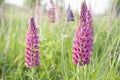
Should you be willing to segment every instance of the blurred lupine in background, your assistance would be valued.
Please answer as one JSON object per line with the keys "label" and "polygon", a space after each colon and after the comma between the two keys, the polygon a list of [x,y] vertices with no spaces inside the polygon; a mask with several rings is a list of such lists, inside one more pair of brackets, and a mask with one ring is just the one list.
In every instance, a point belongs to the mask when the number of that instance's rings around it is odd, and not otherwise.
{"label": "blurred lupine in background", "polygon": [[80,21],[79,25],[76,32],[75,31],[73,46],[73,62],[76,64],[81,65],[79,66],[86,64],[90,64],[90,59],[93,43],[93,30],[92,17],[91,13],[88,9],[85,1],[84,1],[81,6]]}
{"label": "blurred lupine in background", "polygon": [[41,23],[41,15],[40,2],[37,0],[36,0],[35,9],[35,22],[37,25]]}
{"label": "blurred lupine in background", "polygon": [[73,21],[74,21],[74,15],[71,9],[70,4],[68,4],[67,15],[67,20],[68,22]]}
{"label": "blurred lupine in background", "polygon": [[5,22],[5,17],[4,12],[2,8],[0,8],[0,19],[2,23],[3,26]]}
{"label": "blurred lupine in background", "polygon": [[49,22],[53,23],[54,21],[55,23],[55,6],[52,0],[50,0],[50,4],[48,12],[48,16]]}
{"label": "blurred lupine in background", "polygon": [[3,27],[5,22],[5,18],[4,11],[2,5],[4,2],[4,0],[0,0],[0,21],[2,24]]}
{"label": "blurred lupine in background", "polygon": [[55,9],[55,20],[56,22],[60,22],[61,20],[61,11],[57,3],[56,2]]}
{"label": "blurred lupine in background", "polygon": [[[120,16],[120,0],[115,0],[115,4],[114,9],[115,7],[115,13],[117,17]],[[113,5],[114,5],[114,4],[113,3]]]}
{"label": "blurred lupine in background", "polygon": [[35,18],[31,17],[28,30],[26,36],[26,55],[25,53],[26,63],[25,62],[26,67],[27,67],[31,68],[35,66],[39,66],[40,65],[39,58],[39,36],[37,35],[38,31],[38,29],[35,24],[34,19]]}

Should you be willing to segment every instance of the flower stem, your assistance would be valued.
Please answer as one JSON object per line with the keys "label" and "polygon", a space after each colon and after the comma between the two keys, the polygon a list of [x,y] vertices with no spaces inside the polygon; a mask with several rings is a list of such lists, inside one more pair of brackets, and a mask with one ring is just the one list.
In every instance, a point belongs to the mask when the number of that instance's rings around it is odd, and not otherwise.
{"label": "flower stem", "polygon": [[34,78],[34,68],[35,67],[31,68],[32,74],[32,80],[36,80]]}
{"label": "flower stem", "polygon": [[62,63],[61,63],[63,67],[62,69],[63,71],[63,76],[65,76],[64,79],[66,80],[67,78],[66,73],[65,69],[66,70],[65,60],[64,53],[64,36],[63,38],[64,34],[64,26],[62,26],[61,35],[62,40],[61,43],[61,48],[62,54],[61,55],[62,59]]}
{"label": "flower stem", "polygon": [[80,66],[78,64],[77,69],[77,80],[80,80]]}

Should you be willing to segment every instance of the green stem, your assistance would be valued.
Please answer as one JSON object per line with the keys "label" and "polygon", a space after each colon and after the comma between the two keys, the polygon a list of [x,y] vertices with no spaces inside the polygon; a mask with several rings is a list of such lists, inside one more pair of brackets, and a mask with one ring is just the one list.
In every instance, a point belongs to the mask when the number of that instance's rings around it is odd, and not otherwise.
{"label": "green stem", "polygon": [[[63,38],[63,27],[62,25],[61,36],[62,40],[61,45],[62,57],[63,70],[64,71],[64,53],[63,49],[64,45]],[[62,73],[64,74],[64,72]]]}
{"label": "green stem", "polygon": [[86,73],[87,75],[86,70],[86,64],[83,68],[83,71],[85,80],[87,80],[87,78]]}
{"label": "green stem", "polygon": [[77,69],[77,80],[80,80],[80,66],[78,64]]}
{"label": "green stem", "polygon": [[34,68],[35,67],[31,68],[32,74],[32,80],[34,80]]}
{"label": "green stem", "polygon": [[47,68],[44,62],[43,61],[43,65],[45,69],[46,74],[48,78],[48,80],[52,80],[51,79],[49,75],[49,71],[48,73]]}
{"label": "green stem", "polygon": [[66,77],[63,79],[67,80],[66,73],[65,58],[64,57],[64,38],[63,40],[64,32],[64,26],[62,26],[61,35],[62,40],[61,45],[62,57],[61,55],[62,59],[62,64],[63,68],[62,66],[63,73],[63,77],[64,76]]}

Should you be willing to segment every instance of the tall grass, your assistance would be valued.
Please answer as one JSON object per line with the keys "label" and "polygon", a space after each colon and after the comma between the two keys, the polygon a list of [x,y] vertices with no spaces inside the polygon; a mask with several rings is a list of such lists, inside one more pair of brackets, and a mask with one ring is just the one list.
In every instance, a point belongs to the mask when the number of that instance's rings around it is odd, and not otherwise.
{"label": "tall grass", "polygon": [[[69,23],[65,23],[63,20],[59,25],[56,23],[52,24],[47,21],[46,17],[42,17],[44,18],[41,25],[37,26],[39,27],[40,45],[40,58],[41,66],[36,68],[35,67],[36,72],[34,76],[35,80],[120,80],[120,76],[118,72],[118,68],[120,67],[120,61],[118,61],[118,57],[120,54],[120,20],[113,18],[110,20],[104,16],[98,17],[94,17],[93,15],[94,19],[94,48],[92,54],[91,60],[91,64],[79,67],[73,64],[72,61],[72,45],[74,33],[76,29],[77,23],[77,19],[76,17],[76,22]],[[21,14],[19,13],[15,13],[12,8],[11,11],[6,14],[7,19],[5,25],[0,24],[0,75],[3,80],[31,80],[31,78],[32,74],[30,69],[26,68],[24,64],[25,62],[25,37],[26,31],[28,27],[28,23],[29,15],[26,14],[21,12]]]}

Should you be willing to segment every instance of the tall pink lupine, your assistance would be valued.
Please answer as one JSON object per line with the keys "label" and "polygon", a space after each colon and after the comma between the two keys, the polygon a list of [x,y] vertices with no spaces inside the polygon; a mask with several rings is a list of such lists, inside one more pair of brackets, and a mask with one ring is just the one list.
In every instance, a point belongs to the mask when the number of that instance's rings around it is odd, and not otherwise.
{"label": "tall pink lupine", "polygon": [[27,67],[31,68],[35,66],[39,66],[40,65],[39,58],[39,36],[37,35],[38,31],[38,27],[37,29],[34,21],[34,19],[32,16],[30,19],[29,26],[26,36],[26,52],[25,56],[26,64],[25,62],[26,67]]}
{"label": "tall pink lupine", "polygon": [[92,16],[90,10],[88,9],[85,1],[84,0],[81,6],[80,19],[79,26],[77,27],[77,31],[75,32],[73,46],[73,60],[74,64],[76,64],[80,66],[87,64],[90,64],[90,58],[92,50],[93,42],[93,31]]}

